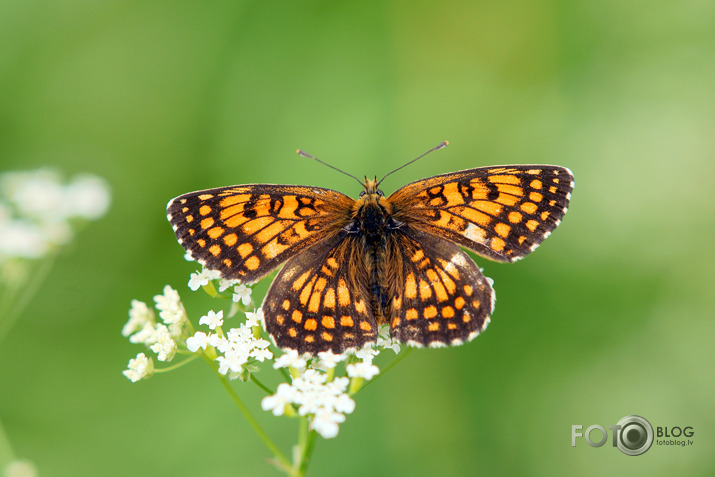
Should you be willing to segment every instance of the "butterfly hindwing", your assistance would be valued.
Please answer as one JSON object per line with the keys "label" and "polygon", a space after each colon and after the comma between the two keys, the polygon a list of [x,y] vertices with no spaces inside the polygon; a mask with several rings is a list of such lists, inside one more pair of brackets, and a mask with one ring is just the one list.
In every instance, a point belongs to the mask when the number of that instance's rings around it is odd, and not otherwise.
{"label": "butterfly hindwing", "polygon": [[368,288],[368,280],[360,245],[354,241],[360,240],[342,231],[315,245],[287,262],[274,280],[266,295],[263,306],[266,329],[279,347],[315,354],[329,349],[338,355],[348,349],[360,348],[368,342],[374,342],[377,336],[377,325],[372,310]]}
{"label": "butterfly hindwing", "polygon": [[489,259],[510,262],[520,259],[535,249],[560,222],[567,209],[573,187],[573,176],[569,170],[560,166],[537,165],[515,165],[478,168],[436,176],[409,184],[403,187],[387,198],[393,207],[394,218],[435,235],[447,238]]}
{"label": "butterfly hindwing", "polygon": [[311,245],[325,238],[348,223],[353,199],[338,192],[316,187],[259,184],[218,188],[189,193],[171,200],[167,207],[167,214],[179,242],[193,258],[208,268],[220,271],[223,277],[250,283],[260,279],[280,264]]}
{"label": "butterfly hindwing", "polygon": [[440,346],[461,344],[472,339],[486,327],[495,302],[493,289],[472,259],[455,244],[408,226],[396,233],[392,253],[401,253],[402,259],[392,261],[399,264],[399,269],[394,271],[402,285],[398,287],[392,300],[390,325],[392,337],[413,346]]}

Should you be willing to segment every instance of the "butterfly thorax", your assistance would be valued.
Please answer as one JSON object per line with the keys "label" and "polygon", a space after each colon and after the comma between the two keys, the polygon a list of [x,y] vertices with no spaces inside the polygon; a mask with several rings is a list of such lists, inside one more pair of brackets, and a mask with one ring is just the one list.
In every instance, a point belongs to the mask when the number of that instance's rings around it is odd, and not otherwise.
{"label": "butterfly thorax", "polygon": [[345,229],[349,233],[359,235],[369,247],[381,247],[384,243],[387,234],[392,230],[398,228],[400,224],[392,218],[392,207],[389,201],[385,197],[382,191],[377,188],[377,181],[365,178],[365,188],[360,194],[360,196],[354,205],[349,225]]}

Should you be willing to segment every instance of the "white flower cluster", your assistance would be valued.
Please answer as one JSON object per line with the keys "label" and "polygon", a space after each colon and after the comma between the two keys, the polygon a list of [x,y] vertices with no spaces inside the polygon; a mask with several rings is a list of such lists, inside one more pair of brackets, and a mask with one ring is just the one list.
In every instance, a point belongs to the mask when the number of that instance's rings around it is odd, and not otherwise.
{"label": "white flower cluster", "polygon": [[295,405],[300,415],[312,415],[310,427],[316,431],[325,438],[332,438],[338,435],[338,425],[345,421],[345,414],[351,414],[355,408],[355,403],[346,392],[350,379],[345,377],[336,378],[328,382],[328,376],[315,369],[308,369],[299,376],[293,379],[292,384],[283,383],[279,385],[274,395],[265,397],[262,401],[262,409],[271,410],[275,416],[283,415],[287,405]]}
{"label": "white flower cluster", "polygon": [[72,220],[95,220],[105,215],[110,203],[110,194],[108,185],[100,177],[92,175],[80,175],[73,178],[69,183],[63,184],[62,179],[57,172],[47,169],[7,172],[0,174],[0,264],[13,258],[26,259],[37,259],[43,257],[55,247],[63,245],[70,241],[73,235],[71,225]]}
{"label": "white flower cluster", "polygon": [[[130,342],[144,344],[157,355],[158,361],[171,361],[178,350],[177,340],[182,340],[186,332],[188,321],[186,313],[177,291],[168,285],[164,287],[163,295],[155,295],[154,300],[162,323],[156,323],[154,311],[143,302],[136,300],[132,300],[129,316],[129,320],[122,329],[122,335],[129,338]],[[128,369],[123,372],[133,382],[149,377],[153,371],[153,362],[142,353],[139,353],[135,359],[130,360]]]}
{"label": "white flower cluster", "polygon": [[270,344],[267,340],[254,336],[254,328],[260,325],[262,318],[262,313],[260,309],[254,313],[246,312],[247,320],[237,328],[232,328],[225,335],[219,330],[223,323],[223,310],[216,313],[212,311],[200,319],[200,324],[206,324],[212,330],[219,328],[217,332],[207,334],[201,331],[196,332],[192,337],[187,338],[186,345],[189,351],[196,352],[200,349],[206,350],[209,345],[224,355],[219,355],[215,359],[219,364],[219,374],[228,375],[232,379],[238,378],[244,368],[252,359],[261,362],[274,356],[268,348]]}
{"label": "white flower cluster", "polygon": [[299,355],[297,351],[291,349],[276,359],[274,364],[274,368],[290,367],[292,372],[292,384],[283,383],[278,386],[275,394],[264,398],[261,403],[264,410],[269,410],[276,416],[283,415],[287,406],[295,406],[301,416],[311,415],[310,426],[324,438],[337,437],[339,424],[345,421],[345,415],[353,412],[355,404],[347,392],[352,377],[361,380],[372,380],[379,372],[379,368],[371,363],[373,359],[380,351],[368,345],[354,354],[363,361],[346,364],[347,377],[339,377],[331,380],[332,372],[339,362],[345,361],[349,356],[345,354],[335,354],[330,351],[320,352],[317,357],[312,359],[307,355]]}

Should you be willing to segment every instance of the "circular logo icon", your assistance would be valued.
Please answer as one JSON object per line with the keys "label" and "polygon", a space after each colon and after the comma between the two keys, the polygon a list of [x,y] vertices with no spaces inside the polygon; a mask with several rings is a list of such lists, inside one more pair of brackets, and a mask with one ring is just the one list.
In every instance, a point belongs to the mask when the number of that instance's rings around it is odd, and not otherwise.
{"label": "circular logo icon", "polygon": [[617,433],[616,440],[618,449],[622,451],[625,455],[635,456],[643,454],[651,447],[654,438],[654,434],[652,426],[645,418],[635,415],[631,415],[621,419],[617,424],[621,426]]}

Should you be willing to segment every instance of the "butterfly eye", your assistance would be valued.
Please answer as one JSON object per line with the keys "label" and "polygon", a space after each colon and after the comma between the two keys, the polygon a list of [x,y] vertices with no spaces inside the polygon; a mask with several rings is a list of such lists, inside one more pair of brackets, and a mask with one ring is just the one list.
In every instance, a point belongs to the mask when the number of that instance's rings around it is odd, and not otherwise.
{"label": "butterfly eye", "polygon": [[365,194],[366,193],[364,190],[360,192],[359,197],[360,198],[362,198]]}
{"label": "butterfly eye", "polygon": [[384,195],[383,191],[382,191],[379,189],[378,188],[377,192],[380,197],[384,197]]}

